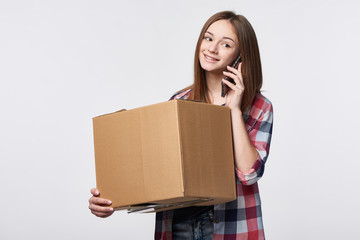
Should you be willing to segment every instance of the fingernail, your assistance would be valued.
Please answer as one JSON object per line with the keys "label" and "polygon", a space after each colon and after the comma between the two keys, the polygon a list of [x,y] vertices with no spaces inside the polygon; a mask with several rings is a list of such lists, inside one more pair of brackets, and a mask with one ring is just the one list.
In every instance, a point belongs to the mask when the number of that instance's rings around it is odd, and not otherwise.
{"label": "fingernail", "polygon": [[110,208],[110,211],[113,211],[113,208]]}
{"label": "fingernail", "polygon": [[98,195],[99,193],[97,189],[95,192],[95,195]]}
{"label": "fingernail", "polygon": [[109,200],[108,203],[109,204],[113,203]]}

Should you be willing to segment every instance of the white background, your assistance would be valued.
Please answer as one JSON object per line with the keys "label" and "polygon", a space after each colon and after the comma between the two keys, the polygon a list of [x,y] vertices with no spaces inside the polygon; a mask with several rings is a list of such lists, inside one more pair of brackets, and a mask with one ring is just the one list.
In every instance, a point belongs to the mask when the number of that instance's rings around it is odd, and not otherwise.
{"label": "white background", "polygon": [[97,218],[90,214],[87,202],[90,188],[95,186],[95,176],[92,127],[92,117],[124,108],[128,109],[165,101],[176,91],[190,84],[192,80],[195,44],[203,24],[213,13],[224,10],[232,10],[247,17],[256,31],[260,47],[264,78],[263,93],[274,105],[274,124],[272,145],[264,176],[259,183],[262,198],[265,232],[268,239],[360,239],[358,223],[360,197],[358,188],[359,152],[359,64],[360,20],[359,15],[360,5],[358,1],[281,1],[251,0],[223,1],[92,1],[8,1],[0,0],[0,161],[1,204],[0,219],[0,239],[152,239],[154,230],[154,214],[140,215],[117,212],[108,219]]}

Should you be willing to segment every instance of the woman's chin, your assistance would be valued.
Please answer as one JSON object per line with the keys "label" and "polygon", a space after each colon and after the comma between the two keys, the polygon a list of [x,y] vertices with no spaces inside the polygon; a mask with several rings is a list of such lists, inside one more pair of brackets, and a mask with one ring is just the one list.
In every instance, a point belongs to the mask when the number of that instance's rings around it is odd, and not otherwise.
{"label": "woman's chin", "polygon": [[201,64],[202,67],[205,71],[210,72],[221,72],[223,68],[219,68],[219,66],[216,66],[208,64]]}

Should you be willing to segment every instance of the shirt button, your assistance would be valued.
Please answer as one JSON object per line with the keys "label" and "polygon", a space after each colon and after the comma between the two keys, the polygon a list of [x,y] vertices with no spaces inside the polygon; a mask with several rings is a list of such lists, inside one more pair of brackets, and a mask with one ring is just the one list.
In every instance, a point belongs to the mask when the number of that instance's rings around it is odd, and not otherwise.
{"label": "shirt button", "polygon": [[218,223],[221,221],[218,219],[216,219],[215,222]]}

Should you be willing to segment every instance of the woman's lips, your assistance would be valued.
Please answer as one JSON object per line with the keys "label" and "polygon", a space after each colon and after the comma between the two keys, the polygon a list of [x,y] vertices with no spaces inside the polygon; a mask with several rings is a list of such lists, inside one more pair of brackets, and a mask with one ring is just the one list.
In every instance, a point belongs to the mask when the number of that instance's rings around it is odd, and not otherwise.
{"label": "woman's lips", "polygon": [[219,61],[219,59],[214,58],[205,54],[204,55],[204,59],[208,62],[213,63]]}

